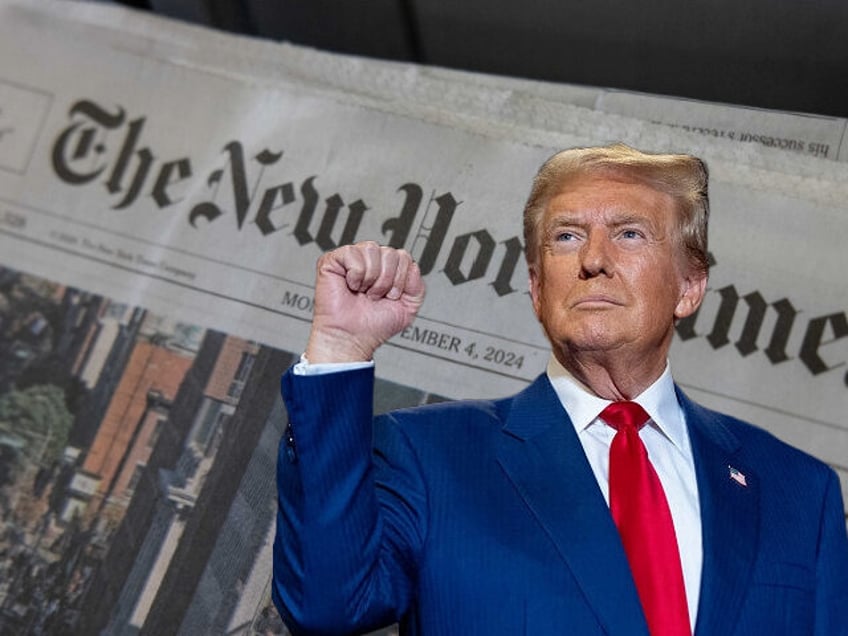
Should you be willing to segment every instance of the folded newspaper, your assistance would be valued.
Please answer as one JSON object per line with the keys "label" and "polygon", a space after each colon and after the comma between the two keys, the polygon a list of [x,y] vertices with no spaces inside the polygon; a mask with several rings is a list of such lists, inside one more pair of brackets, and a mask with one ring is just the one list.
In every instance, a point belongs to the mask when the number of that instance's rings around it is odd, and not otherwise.
{"label": "folded newspaper", "polygon": [[[503,395],[521,388],[544,369],[550,351],[530,308],[519,218],[532,176],[543,160],[562,147],[622,141],[646,150],[694,152],[708,161],[712,179],[710,290],[698,315],[679,324],[670,361],[678,382],[700,402],[757,423],[836,467],[848,495],[848,427],[843,414],[848,388],[848,284],[843,240],[848,214],[846,119],[718,105],[603,89],[542,83],[343,56],[216,32],[94,2],[0,0],[0,483],[6,531],[0,545],[0,627],[81,633],[157,633],[178,624],[182,633],[285,633],[268,600],[275,446],[285,416],[276,398],[275,380],[304,345],[311,316],[314,263],[321,252],[366,238],[412,251],[429,285],[421,316],[378,354],[378,409],[436,399]],[[51,571],[50,585],[32,573]]]}

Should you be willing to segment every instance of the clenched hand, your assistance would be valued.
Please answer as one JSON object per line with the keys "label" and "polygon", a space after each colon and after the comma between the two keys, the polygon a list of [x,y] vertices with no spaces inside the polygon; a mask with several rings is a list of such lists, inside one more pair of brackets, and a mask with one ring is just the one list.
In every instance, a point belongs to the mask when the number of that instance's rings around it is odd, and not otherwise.
{"label": "clenched hand", "polygon": [[374,352],[380,345],[412,323],[424,299],[425,285],[417,265],[406,251],[381,246],[373,241],[344,246],[323,255],[317,263],[314,310],[312,328],[305,354],[310,363],[367,361],[371,360]]}

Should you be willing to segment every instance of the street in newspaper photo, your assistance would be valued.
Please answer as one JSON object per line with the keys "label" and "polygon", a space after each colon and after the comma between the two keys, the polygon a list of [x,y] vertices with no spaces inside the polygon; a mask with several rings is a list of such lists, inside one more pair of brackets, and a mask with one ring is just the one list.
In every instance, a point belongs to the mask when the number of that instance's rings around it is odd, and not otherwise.
{"label": "street in newspaper photo", "polygon": [[[276,507],[273,478],[276,445],[287,419],[275,395],[280,373],[295,356],[233,336],[180,323],[144,310],[6,268],[0,268],[0,517],[4,523],[0,543],[0,633],[51,634],[155,634],[168,633],[287,634],[270,600],[270,545]],[[436,399],[417,390],[381,382],[376,405],[382,410]]]}

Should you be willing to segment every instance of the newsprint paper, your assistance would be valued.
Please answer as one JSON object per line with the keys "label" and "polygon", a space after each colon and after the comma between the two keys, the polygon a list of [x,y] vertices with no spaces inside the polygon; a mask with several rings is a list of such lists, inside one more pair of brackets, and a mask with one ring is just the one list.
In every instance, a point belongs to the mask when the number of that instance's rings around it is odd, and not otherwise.
{"label": "newsprint paper", "polygon": [[670,361],[678,382],[698,401],[756,423],[834,466],[848,487],[848,338],[845,233],[848,210],[845,120],[698,103],[584,87],[559,86],[333,55],[213,32],[98,3],[0,1],[0,554],[0,632],[35,634],[285,634],[269,598],[276,445],[287,419],[278,396],[279,376],[302,351],[311,317],[314,264],[320,253],[366,238],[412,251],[429,287],[420,317],[378,353],[377,410],[444,399],[505,395],[520,389],[544,370],[550,350],[530,309],[519,219],[532,175],[544,159],[562,147],[622,141],[647,150],[693,152],[707,159],[712,177],[711,277],[707,300],[696,316],[679,323]]}

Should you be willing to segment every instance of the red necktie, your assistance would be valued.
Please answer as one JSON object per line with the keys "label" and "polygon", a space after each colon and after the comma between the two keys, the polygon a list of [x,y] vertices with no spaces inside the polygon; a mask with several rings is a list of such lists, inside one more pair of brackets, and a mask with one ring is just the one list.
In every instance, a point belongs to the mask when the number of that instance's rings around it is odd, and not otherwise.
{"label": "red necktie", "polygon": [[679,553],[672,519],[664,491],[637,431],[651,418],[636,402],[623,401],[610,404],[600,415],[602,420],[617,430],[610,448],[609,487],[610,510],[621,537],[647,621],[652,636],[692,636]]}

